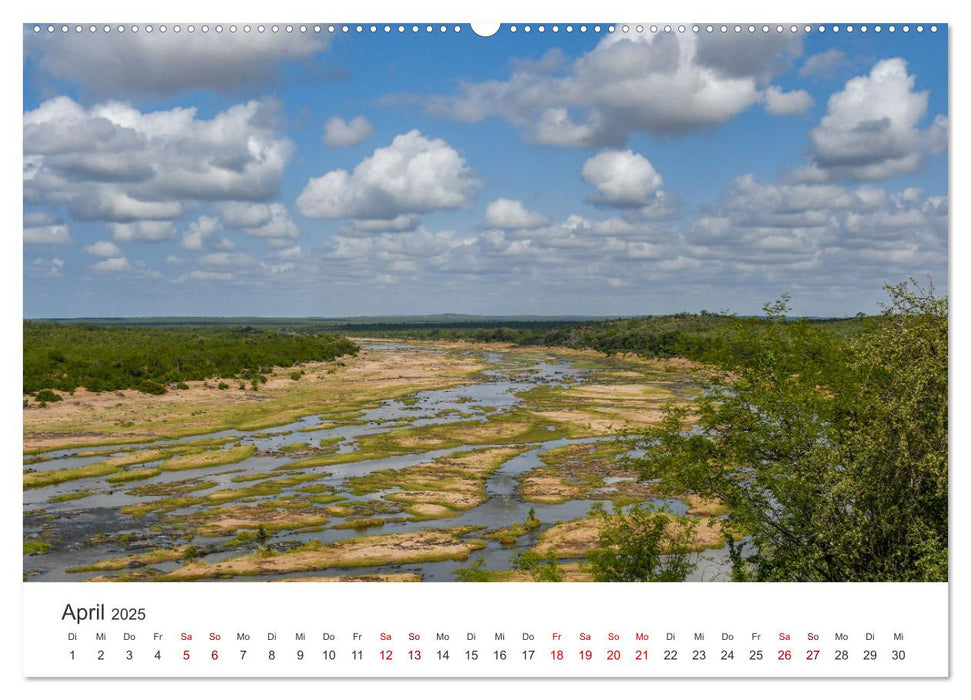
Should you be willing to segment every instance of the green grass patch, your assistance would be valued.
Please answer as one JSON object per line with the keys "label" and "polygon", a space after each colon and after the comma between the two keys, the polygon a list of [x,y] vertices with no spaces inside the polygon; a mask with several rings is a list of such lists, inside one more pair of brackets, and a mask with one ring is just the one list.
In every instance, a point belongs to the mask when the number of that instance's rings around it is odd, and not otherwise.
{"label": "green grass patch", "polygon": [[40,555],[45,553],[51,549],[52,545],[44,541],[37,539],[23,541],[23,555]]}
{"label": "green grass patch", "polygon": [[49,498],[47,503],[57,503],[73,501],[82,499],[92,495],[93,491],[79,491],[56,495]]}
{"label": "green grass patch", "polygon": [[127,470],[120,471],[107,477],[106,481],[110,483],[123,483],[147,479],[157,476],[162,473],[160,469],[156,469],[148,468],[149,469]]}
{"label": "green grass patch", "polygon": [[159,465],[161,469],[168,471],[196,469],[235,463],[248,459],[256,452],[256,447],[252,445],[241,445],[235,447],[179,456],[168,459]]}
{"label": "green grass patch", "polygon": [[74,480],[107,476],[118,470],[116,466],[103,462],[98,462],[81,467],[53,470],[27,472],[23,473],[23,489],[39,488],[54,485]]}
{"label": "green grass patch", "polygon": [[134,565],[141,566],[149,565],[171,561],[176,561],[185,557],[187,548],[182,547],[177,549],[156,549],[146,553],[124,557],[112,558],[99,561],[92,564],[66,568],[66,573],[77,573],[99,571],[115,571],[129,568]]}

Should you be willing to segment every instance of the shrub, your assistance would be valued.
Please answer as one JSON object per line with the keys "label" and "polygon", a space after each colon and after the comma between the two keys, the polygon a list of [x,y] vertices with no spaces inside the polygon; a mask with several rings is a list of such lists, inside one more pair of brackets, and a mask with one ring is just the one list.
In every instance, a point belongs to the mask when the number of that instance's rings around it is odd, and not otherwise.
{"label": "shrub", "polygon": [[61,396],[48,389],[44,389],[35,393],[34,396],[38,403],[45,404],[63,400]]}

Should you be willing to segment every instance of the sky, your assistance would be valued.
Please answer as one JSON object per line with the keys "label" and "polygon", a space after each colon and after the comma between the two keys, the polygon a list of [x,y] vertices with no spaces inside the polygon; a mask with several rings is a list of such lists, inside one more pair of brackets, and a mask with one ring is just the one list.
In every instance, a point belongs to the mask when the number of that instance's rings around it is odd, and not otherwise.
{"label": "sky", "polygon": [[750,314],[787,292],[797,315],[838,316],[879,312],[885,285],[914,277],[946,293],[948,262],[947,27],[922,31],[766,31],[625,31],[600,32],[505,25],[488,39],[463,31],[338,31],[248,32],[210,29],[97,33],[24,28],[24,316],[341,316],[451,313],[621,316],[708,310]]}

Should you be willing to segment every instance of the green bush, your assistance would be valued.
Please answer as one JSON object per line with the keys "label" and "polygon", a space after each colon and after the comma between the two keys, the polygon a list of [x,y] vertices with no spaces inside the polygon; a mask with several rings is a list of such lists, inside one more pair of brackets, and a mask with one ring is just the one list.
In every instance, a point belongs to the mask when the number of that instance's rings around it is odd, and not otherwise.
{"label": "green bush", "polygon": [[47,389],[46,389],[35,392],[34,396],[37,401],[44,404],[63,400],[61,396]]}

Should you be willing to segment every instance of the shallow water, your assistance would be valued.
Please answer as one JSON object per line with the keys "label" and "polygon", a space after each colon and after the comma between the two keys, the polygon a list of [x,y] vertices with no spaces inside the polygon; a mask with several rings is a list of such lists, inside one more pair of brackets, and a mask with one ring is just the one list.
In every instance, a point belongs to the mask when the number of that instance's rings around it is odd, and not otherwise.
{"label": "shallow water", "polygon": [[[240,488],[261,482],[232,482],[238,476],[270,472],[304,457],[280,452],[290,445],[339,438],[338,453],[355,452],[359,436],[380,434],[406,425],[414,427],[486,419],[488,415],[515,407],[521,401],[515,394],[540,385],[557,386],[588,381],[591,371],[574,367],[569,361],[549,359],[529,360],[497,352],[477,353],[497,368],[486,371],[487,381],[450,388],[417,392],[405,398],[385,401],[378,407],[364,411],[357,424],[306,431],[327,421],[313,414],[287,425],[260,431],[229,430],[174,440],[111,446],[112,454],[80,458],[78,448],[44,453],[47,460],[24,466],[36,470],[74,468],[126,453],[125,448],[148,449],[203,439],[234,438],[236,444],[257,446],[254,456],[234,464],[163,473],[150,479],[114,485],[95,477],[24,491],[24,538],[35,535],[54,545],[45,555],[24,555],[24,571],[29,580],[85,580],[98,573],[69,573],[65,570],[111,557],[121,557],[187,543],[180,532],[166,525],[166,518],[191,514],[198,506],[135,518],[118,512],[121,507],[154,499],[125,493],[134,487],[195,479],[214,482],[213,486],[186,495],[196,497],[229,488]],[[558,504],[527,503],[517,497],[518,477],[541,465],[540,454],[555,447],[594,442],[602,438],[539,441],[495,470],[485,483],[488,500],[454,518],[412,522],[405,513],[377,517],[402,519],[362,531],[333,528],[347,518],[331,517],[324,530],[274,533],[268,544],[278,550],[314,540],[329,542],[361,536],[473,525],[491,530],[524,520],[532,508],[543,524],[510,547],[490,540],[486,548],[472,553],[473,558],[484,556],[488,569],[508,569],[510,556],[535,544],[542,532],[555,523],[585,517],[595,501],[580,499]],[[402,469],[465,450],[480,449],[489,445],[477,445],[324,466],[299,468],[302,473],[324,472],[329,476],[309,483],[332,487],[348,503],[379,500],[381,492],[358,496],[344,490],[345,479],[383,469]],[[420,573],[425,580],[455,580],[454,570],[469,564],[446,561],[403,565],[318,570],[299,574],[286,574],[287,578],[403,572]],[[226,547],[233,535],[213,538],[195,537],[191,542],[212,562],[250,552],[255,546]],[[724,553],[706,552],[712,560],[695,573],[699,579],[712,579],[724,572]],[[437,352],[428,348],[400,343],[366,343],[370,352]],[[59,503],[49,503],[52,497],[91,490],[91,496]],[[655,504],[682,515],[686,507],[681,501],[657,500]],[[253,501],[272,500],[296,491],[301,485]],[[152,565],[165,572],[179,567],[179,561]],[[134,468],[150,468],[154,463],[145,463]]]}

